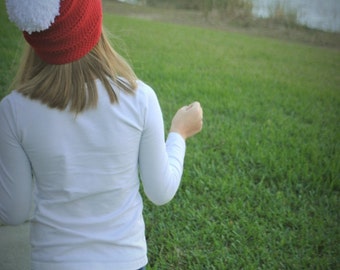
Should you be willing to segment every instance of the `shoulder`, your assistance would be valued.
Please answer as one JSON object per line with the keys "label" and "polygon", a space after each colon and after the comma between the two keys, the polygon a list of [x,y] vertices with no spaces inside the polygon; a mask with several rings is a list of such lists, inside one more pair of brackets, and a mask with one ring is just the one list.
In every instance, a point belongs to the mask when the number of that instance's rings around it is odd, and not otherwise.
{"label": "shoulder", "polygon": [[[138,104],[143,107],[148,105],[149,103],[153,103],[158,100],[157,96],[153,88],[142,80],[137,80],[136,83],[137,86],[132,94],[120,88],[117,84],[113,83],[113,88],[116,93],[118,96],[119,103],[123,102],[127,101],[126,102]],[[128,84],[128,83],[124,78],[120,77],[118,78],[119,81],[124,84]]]}
{"label": "shoulder", "polygon": [[155,91],[150,87],[152,86],[150,86],[143,81],[141,80],[137,80],[137,90],[142,91],[144,91],[146,93],[151,93]]}
{"label": "shoulder", "polygon": [[12,116],[18,114],[23,115],[27,114],[27,112],[32,110],[33,107],[36,107],[37,104],[41,104],[39,102],[31,99],[14,90],[13,91],[3,98],[0,103],[0,113],[3,114],[9,115],[11,114]]}
{"label": "shoulder", "polygon": [[31,101],[30,100],[21,94],[14,90],[12,92],[7,95],[2,99],[0,103],[0,107],[5,107],[12,106],[16,104],[21,104],[27,102]]}
{"label": "shoulder", "polygon": [[[128,88],[132,89],[129,82],[123,77],[117,77],[116,80],[111,80],[111,85],[113,90],[118,97],[118,101],[120,99],[127,99],[131,101],[131,99],[133,99],[143,101],[150,98],[155,98],[156,94],[152,87],[148,85],[148,84],[141,80],[136,80],[136,88],[133,89],[135,90],[128,91],[124,90],[120,85],[124,85]],[[100,84],[102,89],[104,89],[104,85],[99,81]]]}
{"label": "shoulder", "polygon": [[148,103],[158,101],[157,95],[156,94],[153,88],[144,82],[140,80],[138,80],[137,83],[136,96],[142,99],[144,99],[144,101]]}
{"label": "shoulder", "polygon": [[22,108],[21,103],[23,98],[24,99],[25,99],[22,95],[15,91],[12,91],[12,92],[3,98],[0,102],[0,130],[4,130],[7,129],[11,130],[15,130],[17,119],[17,108]]}
{"label": "shoulder", "polygon": [[7,112],[13,110],[14,107],[16,107],[16,104],[19,103],[20,103],[21,98],[25,98],[20,95],[20,94],[15,91],[12,91],[12,92],[4,97],[0,102],[0,110],[2,114]]}

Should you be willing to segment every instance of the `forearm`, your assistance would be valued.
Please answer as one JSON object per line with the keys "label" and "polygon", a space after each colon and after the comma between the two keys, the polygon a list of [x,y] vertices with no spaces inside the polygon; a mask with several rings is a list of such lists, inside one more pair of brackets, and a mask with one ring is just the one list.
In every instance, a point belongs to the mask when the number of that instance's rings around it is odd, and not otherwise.
{"label": "forearm", "polygon": [[184,158],[185,154],[185,142],[179,134],[175,133],[170,133],[165,145],[164,144],[154,148],[157,151],[151,151],[146,158],[148,160],[142,163],[141,170],[141,174],[144,190],[148,198],[156,205],[163,205],[170,201],[175,195],[179,187],[183,171]]}

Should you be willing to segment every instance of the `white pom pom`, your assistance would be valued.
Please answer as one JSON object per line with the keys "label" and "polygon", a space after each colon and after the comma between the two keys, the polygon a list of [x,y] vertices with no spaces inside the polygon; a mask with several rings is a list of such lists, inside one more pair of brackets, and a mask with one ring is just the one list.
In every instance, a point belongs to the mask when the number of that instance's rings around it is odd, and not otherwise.
{"label": "white pom pom", "polygon": [[33,32],[39,32],[48,29],[54,21],[55,17],[59,15],[60,3],[61,0],[30,0],[32,1],[24,0],[6,0],[6,5],[9,18],[14,23],[18,26],[20,30],[25,31],[31,34]]}

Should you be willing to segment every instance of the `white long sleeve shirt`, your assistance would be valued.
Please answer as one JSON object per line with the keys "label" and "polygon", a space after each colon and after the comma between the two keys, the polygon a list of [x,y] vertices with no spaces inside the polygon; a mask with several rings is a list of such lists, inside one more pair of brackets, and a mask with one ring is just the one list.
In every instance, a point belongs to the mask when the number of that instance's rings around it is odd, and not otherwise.
{"label": "white long sleeve shirt", "polygon": [[29,218],[33,198],[35,207],[31,223],[32,269],[64,270],[109,269],[135,270],[147,264],[146,243],[142,213],[143,205],[139,191],[140,177],[147,197],[156,204],[164,204],[171,200],[178,188],[182,174],[185,151],[185,141],[178,133],[170,133],[165,144],[162,115],[156,95],[152,89],[139,80],[136,95],[130,95],[115,87],[119,102],[111,105],[106,91],[100,81],[97,81],[99,99],[97,108],[86,111],[76,116],[66,111],[51,109],[37,101],[31,100],[14,91],[3,99],[0,104],[0,221],[9,224],[20,224]]}

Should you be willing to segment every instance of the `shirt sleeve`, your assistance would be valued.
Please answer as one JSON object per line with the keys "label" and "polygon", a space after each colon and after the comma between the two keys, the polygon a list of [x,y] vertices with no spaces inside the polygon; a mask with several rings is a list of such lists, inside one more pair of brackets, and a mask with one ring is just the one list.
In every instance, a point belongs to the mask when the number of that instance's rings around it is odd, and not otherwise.
{"label": "shirt sleeve", "polygon": [[178,133],[170,133],[165,144],[164,139],[164,126],[162,114],[157,97],[153,91],[151,91],[148,96],[147,108],[145,115],[145,124],[140,144],[139,158],[140,174],[143,185],[144,191],[148,198],[156,205],[161,205],[170,201],[176,193],[180,184],[183,171],[183,166],[186,146],[185,141]]}
{"label": "shirt sleeve", "polygon": [[5,98],[0,104],[0,219],[4,224],[17,225],[24,222],[29,218],[32,201],[32,175],[30,163],[24,151],[19,142],[17,133],[15,128],[16,124],[15,113],[8,99]]}

